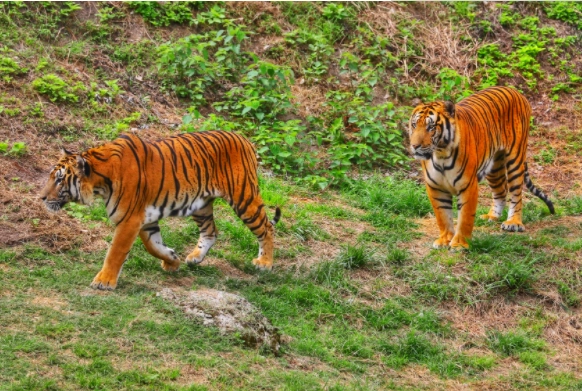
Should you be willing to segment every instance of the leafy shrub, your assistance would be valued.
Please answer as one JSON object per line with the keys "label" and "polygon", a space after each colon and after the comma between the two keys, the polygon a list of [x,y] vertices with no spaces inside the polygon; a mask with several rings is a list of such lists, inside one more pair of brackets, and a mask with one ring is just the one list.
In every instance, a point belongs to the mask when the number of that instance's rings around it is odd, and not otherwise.
{"label": "leafy shrub", "polygon": [[360,93],[332,91],[327,94],[329,111],[327,117],[330,118],[327,133],[321,134],[321,139],[330,145],[328,151],[330,155],[330,174],[341,180],[353,166],[364,168],[370,168],[380,164],[395,165],[404,163],[408,158],[404,151],[402,133],[397,125],[400,115],[390,101],[379,105],[367,104],[367,99],[362,98]]}
{"label": "leafy shrub", "polygon": [[4,142],[0,142],[0,153],[2,153],[6,155],[19,157],[25,155],[27,151],[27,147],[25,143],[23,142],[15,142],[10,150],[8,149],[9,145],[8,141]]}
{"label": "leafy shrub", "polygon": [[[301,144],[308,144],[310,139],[304,133],[305,127],[301,125],[299,120],[290,120],[288,121],[275,121],[270,124],[261,124],[251,137],[253,141],[257,145],[259,154],[263,163],[284,174],[291,174],[299,177],[303,174],[312,170],[317,162],[315,156],[309,152],[299,153]],[[325,187],[328,181],[319,181]]]}
{"label": "leafy shrub", "polygon": [[197,2],[166,2],[144,1],[142,2],[128,2],[129,6],[138,14],[142,15],[145,20],[154,26],[167,26],[173,23],[180,24],[193,23],[194,21],[191,8],[193,6],[198,6]]}
{"label": "leafy shrub", "polygon": [[213,105],[220,111],[225,110],[234,116],[255,118],[262,122],[267,119],[274,120],[280,114],[292,107],[291,100],[290,85],[293,81],[293,73],[289,68],[279,66],[263,61],[256,60],[256,62],[251,64],[245,69],[244,74],[240,82],[242,86],[237,86],[230,89],[225,95],[228,100],[223,102],[219,102]]}
{"label": "leafy shrub", "polygon": [[108,220],[106,208],[102,201],[96,201],[92,206],[83,205],[73,202],[69,203],[64,206],[64,210],[71,216],[80,220],[89,221],[89,220],[94,221],[107,222]]}
{"label": "leafy shrub", "polygon": [[514,26],[516,23],[516,19],[518,19],[518,15],[517,15],[510,10],[511,6],[504,4],[499,4],[499,8],[502,10],[499,17],[499,22],[502,26],[506,28],[510,28]]}
{"label": "leafy shrub", "polygon": [[582,30],[582,3],[574,2],[569,2],[560,1],[556,2],[552,2],[544,3],[544,10],[549,18],[563,21],[575,26],[578,30]]}
{"label": "leafy shrub", "polygon": [[95,132],[103,139],[109,140],[117,137],[120,133],[125,131],[129,129],[131,124],[137,122],[141,117],[141,112],[132,112],[129,116],[122,119],[112,124],[109,123],[104,126]]}
{"label": "leafy shrub", "polygon": [[327,19],[329,19],[335,22],[340,22],[345,20],[353,15],[350,9],[344,7],[344,5],[336,3],[328,3],[323,10],[322,15]]}
{"label": "leafy shrub", "polygon": [[325,36],[321,34],[316,34],[304,29],[299,29],[285,34],[285,41],[288,46],[306,54],[302,63],[302,72],[306,78],[307,82],[317,82],[328,73],[329,65],[331,57],[334,51],[333,47]]}
{"label": "leafy shrub", "polygon": [[458,74],[455,70],[447,68],[442,68],[437,77],[440,79],[441,85],[437,93],[437,98],[441,100],[447,100],[456,101],[473,93],[470,88],[470,82],[467,78]]}
{"label": "leafy shrub", "polygon": [[96,82],[92,82],[90,86],[89,95],[91,99],[98,101],[104,101],[110,103],[119,95],[124,93],[125,91],[122,90],[117,83],[117,80],[105,80],[104,83],[106,87],[99,87]]}
{"label": "leafy shrub", "polygon": [[244,58],[241,54],[241,44],[247,37],[247,32],[241,27],[229,27],[225,30],[212,31],[204,34],[194,34],[181,39],[177,42],[161,45],[158,49],[157,65],[166,87],[174,91],[181,97],[187,97],[197,104],[205,103],[205,95],[211,91],[219,91],[223,90],[221,83],[230,82],[236,82],[240,68],[244,66]]}
{"label": "leafy shrub", "polygon": [[24,74],[29,70],[26,68],[20,67],[17,62],[13,59],[8,57],[0,57],[0,75],[4,81],[8,82],[11,80],[11,76]]}
{"label": "leafy shrub", "polygon": [[498,44],[485,44],[477,52],[477,63],[483,67],[474,73],[482,78],[480,84],[482,88],[498,85],[500,80],[499,79],[503,77],[509,77],[513,76],[513,72],[512,72],[506,55],[501,52]]}
{"label": "leafy shrub", "polygon": [[557,156],[557,153],[555,149],[550,146],[550,147],[542,149],[538,154],[534,155],[533,160],[541,164],[552,164],[555,160]]}
{"label": "leafy shrub", "polygon": [[85,89],[80,83],[73,87],[69,86],[65,81],[56,75],[52,74],[48,74],[36,79],[32,83],[33,88],[42,94],[47,95],[52,102],[64,102],[73,103],[78,101],[79,97],[76,92]]}

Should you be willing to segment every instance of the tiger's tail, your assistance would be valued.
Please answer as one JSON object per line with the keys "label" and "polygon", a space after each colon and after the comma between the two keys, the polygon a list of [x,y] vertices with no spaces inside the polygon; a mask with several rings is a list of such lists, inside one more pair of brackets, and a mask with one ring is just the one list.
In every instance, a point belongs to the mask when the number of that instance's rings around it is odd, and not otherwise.
{"label": "tiger's tail", "polygon": [[543,200],[548,207],[551,214],[555,214],[555,210],[553,204],[549,198],[539,189],[533,184],[529,176],[527,163],[525,163],[524,179],[527,189],[542,200]]}
{"label": "tiger's tail", "polygon": [[275,226],[280,219],[281,217],[281,211],[279,207],[276,207],[275,215],[273,219],[273,220],[270,221],[273,226]]}

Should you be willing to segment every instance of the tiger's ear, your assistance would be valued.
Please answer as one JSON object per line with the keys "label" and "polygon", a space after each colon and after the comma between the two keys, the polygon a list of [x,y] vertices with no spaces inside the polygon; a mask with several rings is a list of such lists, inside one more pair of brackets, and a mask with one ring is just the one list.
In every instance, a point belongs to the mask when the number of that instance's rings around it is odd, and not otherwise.
{"label": "tiger's ear", "polygon": [[449,101],[445,101],[444,104],[446,110],[451,117],[454,117],[455,113],[455,106],[453,102]]}
{"label": "tiger's ear", "polygon": [[422,104],[422,101],[418,98],[414,98],[411,103],[413,104],[411,105],[415,107]]}
{"label": "tiger's ear", "polygon": [[79,175],[83,177],[87,177],[90,176],[91,172],[91,167],[89,163],[83,158],[79,155],[78,157],[77,155],[77,171]]}
{"label": "tiger's ear", "polygon": [[63,147],[61,147],[61,152],[63,155],[63,157],[66,157],[74,155],[75,154],[67,150]]}

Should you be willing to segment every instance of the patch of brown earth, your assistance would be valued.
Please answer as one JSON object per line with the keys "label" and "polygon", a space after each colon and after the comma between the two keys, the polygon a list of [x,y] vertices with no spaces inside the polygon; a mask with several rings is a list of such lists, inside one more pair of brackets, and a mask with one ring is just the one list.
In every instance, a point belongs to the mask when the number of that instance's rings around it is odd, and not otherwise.
{"label": "patch of brown earth", "polygon": [[342,251],[336,245],[329,242],[309,240],[304,244],[309,248],[310,254],[302,254],[293,260],[288,262],[281,266],[285,269],[293,268],[297,270],[300,270],[304,268],[308,268],[323,262],[334,259]]}
{"label": "patch of brown earth", "polygon": [[410,286],[402,281],[396,279],[385,270],[381,270],[380,274],[377,270],[369,269],[355,269],[350,274],[350,278],[356,283],[359,288],[358,295],[369,305],[376,308],[382,307],[389,298],[409,295],[411,292]]}
{"label": "patch of brown earth", "polygon": [[331,238],[324,240],[309,239],[304,243],[310,250],[310,255],[301,255],[296,259],[285,264],[285,268],[293,267],[298,270],[307,267],[307,268],[325,261],[332,260],[337,257],[342,250],[342,246],[349,245],[355,245],[358,241],[358,237],[365,232],[373,232],[374,228],[370,225],[366,223],[357,221],[347,221],[337,220],[317,215],[314,215],[312,219],[315,224],[321,229],[329,234]]}
{"label": "patch of brown earth", "polygon": [[442,305],[443,313],[444,318],[451,322],[451,327],[454,329],[472,336],[484,338],[489,330],[495,329],[504,331],[517,327],[519,318],[527,312],[528,308],[518,304],[506,302],[504,299],[492,299],[487,302],[479,303],[472,307],[467,306],[461,307],[449,303]]}
{"label": "patch of brown earth", "polygon": [[297,105],[298,114],[302,117],[305,118],[309,116],[319,116],[325,111],[325,107],[323,105],[327,100],[324,89],[320,85],[307,86],[303,84],[305,80],[301,79],[297,81],[297,83],[291,86],[291,90],[293,97],[292,102]]}
{"label": "patch of brown earth", "polygon": [[37,306],[46,307],[59,311],[64,307],[68,305],[63,299],[56,296],[49,297],[43,296],[36,296],[29,302],[32,304]]}
{"label": "patch of brown earth", "polygon": [[25,161],[12,161],[7,158],[0,158],[0,187],[4,188],[0,195],[0,215],[5,217],[0,220],[0,247],[8,247],[30,242],[45,246],[54,251],[66,250],[75,247],[87,250],[102,250],[106,245],[102,238],[106,235],[101,224],[92,224],[92,228],[85,227],[77,220],[69,216],[63,211],[55,214],[48,211],[37,195],[45,176],[37,171],[34,163],[29,164]]}
{"label": "patch of brown earth", "polygon": [[221,271],[225,277],[247,280],[254,279],[253,275],[248,274],[234,266],[229,262],[225,260],[212,257],[206,257],[202,264],[202,266],[206,265],[215,267]]}

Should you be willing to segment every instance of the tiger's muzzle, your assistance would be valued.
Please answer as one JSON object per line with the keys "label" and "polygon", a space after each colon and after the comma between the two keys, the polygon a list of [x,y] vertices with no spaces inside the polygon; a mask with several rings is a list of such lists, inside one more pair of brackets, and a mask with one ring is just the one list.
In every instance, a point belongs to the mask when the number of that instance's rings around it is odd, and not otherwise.
{"label": "tiger's muzzle", "polygon": [[435,149],[431,147],[411,146],[412,152],[413,157],[417,160],[428,160],[432,157],[434,150]]}
{"label": "tiger's muzzle", "polygon": [[67,203],[67,201],[65,200],[49,200],[43,199],[46,208],[51,212],[55,213],[62,209]]}

